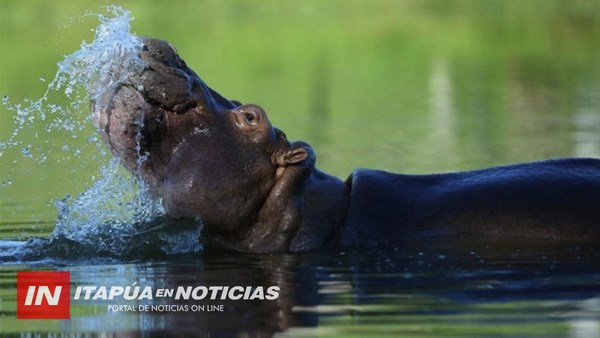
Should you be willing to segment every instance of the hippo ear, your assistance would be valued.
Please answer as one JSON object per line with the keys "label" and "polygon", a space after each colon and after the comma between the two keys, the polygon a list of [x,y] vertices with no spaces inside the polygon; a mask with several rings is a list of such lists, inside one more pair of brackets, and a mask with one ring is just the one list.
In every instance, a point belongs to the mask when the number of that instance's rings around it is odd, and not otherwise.
{"label": "hippo ear", "polygon": [[309,155],[307,150],[303,147],[299,147],[297,148],[289,149],[285,152],[284,157],[284,161],[285,165],[290,165],[299,163],[305,160],[308,156]]}
{"label": "hippo ear", "polygon": [[310,145],[301,141],[297,141],[292,143],[286,148],[282,150],[275,153],[273,157],[273,163],[280,167],[285,167],[291,165],[295,165],[300,163],[304,166],[314,166],[315,156],[313,151]]}

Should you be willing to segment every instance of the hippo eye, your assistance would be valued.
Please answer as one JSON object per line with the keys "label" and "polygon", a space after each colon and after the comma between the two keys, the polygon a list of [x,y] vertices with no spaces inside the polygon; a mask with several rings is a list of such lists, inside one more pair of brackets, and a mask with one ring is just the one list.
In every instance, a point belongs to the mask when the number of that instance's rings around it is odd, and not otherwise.
{"label": "hippo eye", "polygon": [[249,123],[253,123],[255,120],[255,116],[253,114],[249,113],[244,113],[243,115],[247,122]]}
{"label": "hippo eye", "polygon": [[250,131],[254,130],[260,126],[262,122],[262,117],[260,108],[257,108],[253,106],[249,106],[241,109],[239,108],[232,111],[234,116],[235,122],[239,128],[246,131]]}

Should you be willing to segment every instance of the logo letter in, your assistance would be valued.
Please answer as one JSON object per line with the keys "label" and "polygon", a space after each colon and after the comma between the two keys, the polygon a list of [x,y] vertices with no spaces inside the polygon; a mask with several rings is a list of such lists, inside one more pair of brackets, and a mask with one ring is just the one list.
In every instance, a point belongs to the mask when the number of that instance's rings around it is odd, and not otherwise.
{"label": "logo letter in", "polygon": [[70,319],[70,272],[17,272],[17,319]]}

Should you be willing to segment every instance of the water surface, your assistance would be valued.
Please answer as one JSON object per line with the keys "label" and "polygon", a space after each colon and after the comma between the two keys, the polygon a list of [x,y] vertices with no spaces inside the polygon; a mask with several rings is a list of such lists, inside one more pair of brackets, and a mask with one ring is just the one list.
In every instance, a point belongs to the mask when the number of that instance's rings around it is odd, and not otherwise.
{"label": "water surface", "polygon": [[[0,329],[3,334],[25,331],[114,333],[119,332],[169,332],[173,334],[203,334],[207,336],[231,336],[334,337],[363,336],[460,337],[595,337],[600,331],[600,251],[571,243],[555,244],[511,241],[510,248],[501,248],[500,243],[457,244],[445,240],[441,242],[423,241],[381,250],[294,254],[256,255],[213,252],[195,256],[186,255],[157,260],[118,261],[103,259],[64,260],[56,257],[42,261],[0,265],[0,278],[4,281],[1,293],[3,303]],[[78,285],[130,285],[134,283],[155,288],[166,288],[189,285],[238,285],[261,286],[277,285],[282,289],[276,301],[177,301],[160,299],[135,301],[72,301],[71,320],[15,320],[15,271],[46,270],[71,271],[72,294]],[[224,312],[193,311],[117,312],[107,311],[110,305],[224,305]]]}

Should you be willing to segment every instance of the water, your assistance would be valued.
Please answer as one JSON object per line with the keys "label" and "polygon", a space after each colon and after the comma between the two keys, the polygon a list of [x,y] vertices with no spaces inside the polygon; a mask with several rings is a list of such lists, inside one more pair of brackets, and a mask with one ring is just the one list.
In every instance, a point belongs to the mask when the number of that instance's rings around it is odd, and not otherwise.
{"label": "water", "polygon": [[[403,247],[375,250],[296,254],[254,255],[221,252],[156,260],[111,261],[88,259],[84,262],[60,261],[21,263],[0,266],[0,278],[14,282],[14,271],[47,269],[71,272],[72,295],[77,285],[138,285],[159,288],[175,288],[179,286],[233,286],[280,286],[281,292],[277,301],[177,301],[166,299],[131,301],[72,301],[71,320],[55,321],[14,321],[14,290],[9,286],[2,291],[3,304],[0,329],[4,333],[21,331],[110,333],[117,332],[146,332],[230,337],[245,336],[315,337],[409,336],[414,337],[596,337],[600,331],[600,259],[598,249],[573,246],[536,246],[526,242],[505,250],[490,250],[490,243],[459,247],[441,243],[422,242]],[[144,312],[134,311],[109,312],[109,305],[187,305],[190,310],[193,305],[223,305],[224,312],[161,310]]]}
{"label": "water", "polygon": [[[51,79],[61,57],[47,42],[59,40],[55,27],[64,22],[67,9],[84,5],[57,1],[48,8],[45,1],[31,1],[31,8],[16,8],[9,2],[0,2],[2,43],[12,47],[0,50],[0,86],[4,104],[0,120],[0,169],[0,337],[35,332],[177,334],[224,336],[345,337],[401,336],[420,337],[600,337],[600,262],[598,248],[572,243],[524,242],[517,239],[502,243],[466,243],[449,237],[442,242],[416,241],[378,250],[348,250],[295,254],[254,255],[204,250],[198,239],[202,224],[177,224],[163,217],[159,201],[152,200],[143,186],[109,158],[93,130],[88,103],[94,90],[70,83],[73,78],[88,78],[91,84],[103,77],[94,75],[93,58],[84,60],[89,66],[66,71],[60,86]],[[97,36],[115,36],[86,50],[92,54],[118,40],[133,48],[132,22],[137,32],[171,40],[191,67],[225,96],[265,105],[271,121],[294,139],[308,140],[317,150],[318,166],[343,178],[355,167],[364,166],[400,172],[436,172],[484,167],[504,163],[563,156],[599,156],[600,114],[597,35],[599,18],[593,1],[545,2],[383,1],[362,2],[301,3],[293,1],[249,5],[243,1],[145,5],[132,2],[128,4],[138,20],[117,9],[85,17],[93,23],[63,30],[64,41],[96,41]],[[207,285],[281,286],[277,301],[176,301],[164,299],[133,301],[72,301],[71,320],[16,320],[16,271],[71,271],[71,293],[80,285],[138,285],[158,288]],[[223,305],[224,312],[161,311],[147,312],[110,312],[108,305]],[[22,97],[34,97],[34,88],[42,88],[43,100],[20,103],[21,114],[4,113]],[[92,29],[93,37],[81,37],[72,32]],[[115,30],[95,30],[98,19]]]}
{"label": "water", "polygon": [[[75,197],[68,196],[56,202],[58,216],[49,240],[36,239],[3,256],[24,258],[47,257],[48,252],[70,255],[74,250],[83,256],[102,255],[113,257],[141,254],[146,246],[161,243],[158,247],[163,253],[180,253],[201,251],[202,247],[198,240],[202,226],[201,221],[185,231],[174,234],[163,219],[164,213],[160,199],[153,198],[144,182],[122,168],[117,159],[113,159],[100,168],[99,177],[89,188]],[[85,135],[85,129],[77,124],[77,116],[84,114],[86,123],[93,123],[89,110],[89,102],[93,102],[98,110],[103,95],[125,81],[131,82],[131,75],[141,73],[145,66],[139,55],[142,45],[141,39],[130,32],[131,13],[119,7],[111,6],[106,8],[107,15],[96,14],[100,22],[95,31],[94,41],[82,43],[79,50],[67,56],[58,63],[58,71],[41,98],[34,101],[26,99],[24,104],[10,104],[7,97],[5,103],[15,116],[15,127],[7,142],[0,145],[0,157],[3,149],[20,146],[23,157],[32,158],[41,164],[47,160],[47,153],[32,154],[30,145],[25,146],[20,134],[23,129],[33,127],[35,120],[44,121],[48,133],[58,130],[67,131],[74,138],[84,136],[102,152],[102,146],[95,134]],[[68,103],[64,105],[53,102],[53,94],[65,94]],[[71,155],[80,158],[80,151],[78,147]],[[140,154],[139,165],[146,158]],[[154,240],[148,239],[149,234],[158,237]],[[62,145],[62,149],[69,151],[68,145]]]}
{"label": "water", "polygon": [[[19,138],[19,134],[23,129],[32,127],[37,120],[44,121],[46,133],[57,129],[66,132],[74,138],[78,137],[78,132],[83,131],[83,126],[75,121],[76,117],[89,111],[89,102],[97,102],[105,90],[110,90],[127,79],[130,73],[140,73],[144,66],[137,54],[142,45],[140,39],[130,33],[130,13],[118,7],[106,7],[109,16],[97,14],[100,24],[96,29],[94,40],[90,43],[82,42],[80,49],[64,58],[58,65],[58,70],[43,96],[37,100],[25,99],[23,104],[11,104],[8,97],[4,95],[3,102],[9,110],[14,112],[14,122],[15,127],[7,141],[0,144],[0,157],[7,147],[20,147],[24,156],[32,158],[31,145],[26,145],[23,140]],[[65,94],[68,104],[62,105],[53,100],[55,92]],[[40,153],[36,159],[40,162],[45,162],[47,153]],[[34,138],[42,138],[37,133]]]}

